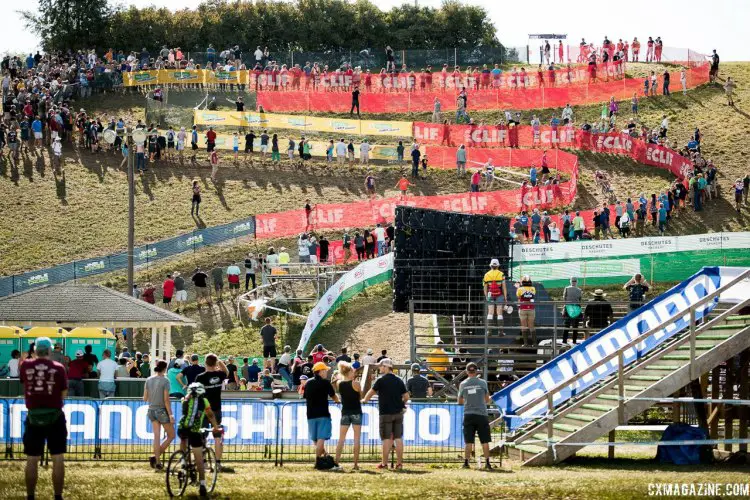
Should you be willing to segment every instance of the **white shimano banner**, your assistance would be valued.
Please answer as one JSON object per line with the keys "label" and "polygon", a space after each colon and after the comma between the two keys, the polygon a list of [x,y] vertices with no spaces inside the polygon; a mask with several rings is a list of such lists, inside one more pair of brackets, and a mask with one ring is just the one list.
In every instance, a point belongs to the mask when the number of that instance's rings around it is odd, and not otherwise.
{"label": "white shimano banner", "polygon": [[729,232],[671,237],[656,237],[607,240],[591,240],[550,244],[522,245],[513,245],[513,259],[515,263],[526,262],[632,256],[641,256],[649,254],[691,251],[750,248],[750,232]]}
{"label": "white shimano banner", "polygon": [[[624,357],[625,364],[631,363],[686,327],[689,323],[689,307],[738,276],[742,269],[721,267],[704,267],[701,271],[617,321],[610,326],[493,395],[493,399],[509,421],[510,428],[515,429],[529,420],[545,413],[547,405],[544,401],[522,412],[525,406],[543,396],[549,391],[572,380],[574,376],[629,342],[671,318],[673,323],[625,352]],[[555,393],[552,401],[556,407],[615,371],[618,365],[615,358]],[[695,311],[698,321],[712,310],[719,300],[707,302]],[[728,290],[732,295],[747,298],[748,284],[744,283]]]}
{"label": "white shimano banner", "polygon": [[368,286],[381,282],[389,278],[393,270],[394,262],[393,252],[380,257],[363,262],[342,276],[337,283],[328,289],[309,314],[299,342],[298,349],[304,349],[310,338],[319,326],[331,312],[336,310],[341,303]]}

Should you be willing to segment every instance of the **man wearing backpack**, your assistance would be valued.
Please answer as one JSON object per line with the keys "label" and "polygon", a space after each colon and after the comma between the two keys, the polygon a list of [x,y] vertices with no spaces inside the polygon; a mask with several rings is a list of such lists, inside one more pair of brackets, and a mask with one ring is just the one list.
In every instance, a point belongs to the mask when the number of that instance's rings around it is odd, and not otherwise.
{"label": "man wearing backpack", "polygon": [[645,295],[650,290],[650,286],[640,273],[636,273],[633,278],[626,283],[622,288],[628,291],[630,300],[630,309],[635,310],[642,307]]}
{"label": "man wearing backpack", "polygon": [[582,316],[582,310],[581,305],[582,293],[581,289],[577,286],[577,277],[571,277],[569,286],[565,287],[563,293],[563,300],[564,302],[563,311],[564,326],[562,343],[567,344],[569,334],[572,328],[572,343],[576,344],[578,333],[578,329]]}

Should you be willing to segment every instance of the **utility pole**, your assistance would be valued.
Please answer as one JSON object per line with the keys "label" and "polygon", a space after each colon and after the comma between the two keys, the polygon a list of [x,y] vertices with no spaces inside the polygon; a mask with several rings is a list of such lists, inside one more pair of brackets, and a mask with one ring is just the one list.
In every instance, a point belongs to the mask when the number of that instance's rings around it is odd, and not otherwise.
{"label": "utility pole", "polygon": [[[127,294],[132,296],[134,281],[134,231],[135,222],[134,211],[135,207],[134,194],[134,183],[135,157],[137,149],[137,144],[142,143],[147,139],[147,135],[145,131],[140,129],[136,129],[126,133],[122,139],[128,147],[127,175],[128,183],[128,218],[127,251],[127,279],[128,283]],[[103,135],[104,140],[109,144],[115,144],[117,137],[115,130],[106,130]],[[134,345],[133,341],[134,329],[130,329],[126,340],[129,351],[134,352]]]}
{"label": "utility pole", "polygon": [[[128,172],[128,245],[127,255],[128,257],[127,268],[128,288],[127,293],[132,296],[134,283],[134,226],[135,222],[134,213],[134,168],[135,144],[133,143],[128,155],[128,160],[127,164]],[[134,330],[132,327],[126,339],[129,352],[134,352],[134,344],[133,340]],[[127,141],[128,137],[123,139]]]}

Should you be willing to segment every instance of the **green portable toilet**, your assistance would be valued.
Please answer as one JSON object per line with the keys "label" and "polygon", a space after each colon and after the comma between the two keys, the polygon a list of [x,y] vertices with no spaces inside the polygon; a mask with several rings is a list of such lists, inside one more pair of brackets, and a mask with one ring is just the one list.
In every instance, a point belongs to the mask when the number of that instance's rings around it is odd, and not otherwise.
{"label": "green portable toilet", "polygon": [[40,337],[47,337],[51,339],[53,346],[58,343],[64,347],[64,340],[67,332],[64,328],[50,327],[35,327],[21,333],[20,337],[21,341],[21,349],[22,353],[28,351],[31,344],[36,342],[36,339]]}
{"label": "green portable toilet", "polygon": [[17,349],[20,350],[20,336],[23,331],[22,329],[16,327],[0,326],[0,372],[3,372],[8,363],[11,358],[12,351]]}
{"label": "green portable toilet", "polygon": [[86,327],[78,327],[69,331],[65,337],[65,353],[70,359],[74,359],[77,350],[81,350],[85,351],[85,345],[92,345],[92,352],[100,361],[103,357],[103,351],[108,348],[114,357],[116,341],[114,334],[109,330],[104,328]]}

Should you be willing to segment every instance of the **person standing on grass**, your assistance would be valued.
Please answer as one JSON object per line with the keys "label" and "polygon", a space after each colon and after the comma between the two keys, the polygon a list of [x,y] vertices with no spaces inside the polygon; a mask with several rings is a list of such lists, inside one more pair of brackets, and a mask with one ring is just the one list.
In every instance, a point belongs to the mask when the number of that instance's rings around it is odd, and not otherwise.
{"label": "person standing on grass", "polygon": [[375,181],[375,177],[373,176],[371,171],[369,171],[366,177],[364,182],[367,193],[369,198],[374,199],[376,195]]}
{"label": "person standing on grass", "polygon": [[742,178],[743,186],[743,192],[744,204],[748,204],[748,191],[750,191],[750,173],[747,173],[743,179]]}
{"label": "person standing on grass", "polygon": [[224,272],[223,268],[219,266],[218,262],[214,262],[213,267],[211,270],[211,276],[215,291],[216,295],[216,302],[222,302],[222,297],[224,285]]}
{"label": "person standing on grass", "polygon": [[744,185],[742,179],[738,178],[734,184],[735,198],[735,208],[738,214],[740,213],[743,200]]}
{"label": "person standing on grass", "polygon": [[163,297],[163,304],[166,309],[171,309],[171,303],[174,293],[175,287],[175,283],[173,279],[171,274],[168,274],[165,280],[162,285]]}
{"label": "person standing on grass", "polygon": [[277,355],[276,342],[277,329],[271,324],[271,318],[267,317],[265,320],[265,324],[260,330],[260,336],[262,340],[263,348],[263,356],[265,360],[265,365],[273,366],[275,363],[275,359]]}
{"label": "person standing on grass", "polygon": [[207,153],[211,153],[215,150],[217,134],[210,126],[206,135]]}
{"label": "person standing on grass", "polygon": [[338,362],[338,372],[333,379],[333,386],[339,393],[342,406],[339,436],[336,451],[335,463],[339,463],[349,428],[353,428],[353,470],[359,470],[359,460],[362,417],[361,396],[362,388],[356,377],[356,369],[348,361],[342,360]]}
{"label": "person standing on grass", "polygon": [[387,462],[392,448],[395,444],[397,462],[395,467],[398,471],[403,468],[403,419],[409,395],[403,380],[393,373],[393,364],[390,358],[382,358],[378,364],[381,375],[375,382],[361,402],[366,404],[373,396],[378,395],[380,436],[383,443],[381,463],[376,468],[381,469],[387,469]]}
{"label": "person standing on grass", "polygon": [[337,161],[340,166],[344,164],[347,152],[347,147],[342,137],[336,145],[336,153]]}
{"label": "person standing on grass", "polygon": [[218,173],[219,167],[219,157],[218,153],[215,149],[210,152],[210,163],[212,168],[211,175],[212,182],[216,182],[216,178]]}
{"label": "person standing on grass", "polygon": [[235,298],[239,293],[240,285],[240,277],[241,271],[239,266],[235,263],[231,263],[227,268],[226,272],[228,285],[229,285],[230,295]]}
{"label": "person standing on grass", "polygon": [[418,143],[414,147],[411,152],[412,160],[412,178],[419,178],[419,167],[421,155]]}
{"label": "person standing on grass", "polygon": [[669,87],[670,83],[670,74],[668,70],[668,69],[664,71],[663,78],[663,95],[667,95],[666,96],[670,95]]}
{"label": "person standing on grass", "polygon": [[24,452],[27,456],[25,475],[27,498],[33,499],[35,495],[39,463],[44,452],[46,444],[52,463],[52,480],[55,500],[61,499],[64,485],[64,454],[66,450],[68,434],[65,415],[63,411],[63,399],[67,396],[68,382],[64,366],[49,359],[52,343],[46,336],[36,339],[35,348],[36,357],[24,360],[20,365],[20,380],[24,388],[25,405],[28,410],[23,437]]}
{"label": "person standing on grass", "polygon": [[350,113],[350,117],[353,113],[356,106],[357,116],[360,117],[360,106],[359,99],[360,91],[358,86],[355,86],[352,92],[351,91],[352,103]]}
{"label": "person standing on grass", "polygon": [[[213,353],[209,353],[205,358],[205,370],[196,376],[194,380],[204,386],[205,390],[205,397],[208,401],[213,411],[217,428],[221,428],[222,415],[221,398],[222,387],[229,374],[227,366]],[[215,442],[214,447],[216,455],[216,466],[219,471],[225,473],[234,471],[226,467],[222,466],[221,461],[223,453],[223,440],[221,436],[215,436]],[[236,371],[235,373],[235,380],[229,380],[236,383]]]}
{"label": "person standing on grass", "polygon": [[407,195],[407,191],[409,186],[412,185],[409,181],[406,176],[406,174],[403,174],[401,179],[398,182],[396,186],[400,191],[401,195],[401,200],[405,200]]}
{"label": "person standing on grass", "polygon": [[254,153],[254,142],[256,137],[253,130],[249,130],[245,137],[245,142],[244,151],[246,155]]}
{"label": "person standing on grass", "polygon": [[735,83],[731,77],[727,77],[726,83],[725,83],[724,87],[728,103],[728,106],[732,107],[734,106],[733,93],[736,87]]}
{"label": "person standing on grass", "polygon": [[187,300],[187,292],[185,288],[185,280],[178,271],[173,274],[174,278],[174,298],[177,304],[176,313],[180,313],[181,306],[183,307]]}
{"label": "person standing on grass", "polygon": [[667,218],[667,210],[664,203],[660,203],[658,211],[659,231],[662,236],[666,230]]}
{"label": "person standing on grass", "polygon": [[185,145],[186,144],[187,134],[185,130],[185,127],[181,127],[179,132],[177,134],[177,138],[176,149],[179,155],[180,162],[183,161]]}
{"label": "person standing on grass", "polygon": [[339,399],[328,377],[329,368],[324,362],[320,361],[312,366],[313,378],[306,381],[304,392],[306,403],[308,430],[310,438],[314,444],[315,456],[315,470],[340,470],[337,462],[331,459],[325,449],[325,443],[331,436],[332,426],[328,400],[332,399],[335,403],[339,403]]}
{"label": "person standing on grass", "polygon": [[274,133],[270,141],[272,141],[271,148],[272,153],[271,158],[273,162],[280,162],[280,151],[278,141],[278,135]]}
{"label": "person standing on grass", "polygon": [[261,156],[264,160],[269,149],[268,148],[269,136],[267,132],[267,130],[264,130],[260,136],[260,148]]}
{"label": "person standing on grass", "polygon": [[[151,423],[153,431],[153,454],[149,459],[150,466],[158,470],[164,469],[160,458],[175,438],[174,419],[169,398],[170,390],[170,382],[165,376],[167,362],[159,359],[154,369],[155,374],[147,379],[144,385],[143,401],[148,403],[148,418]],[[162,442],[161,433],[162,425],[167,437]]]}
{"label": "person standing on grass", "polygon": [[487,406],[491,402],[490,395],[486,381],[478,378],[479,372],[476,364],[471,362],[465,367],[468,378],[459,384],[458,403],[464,406],[463,428],[465,447],[464,461],[463,468],[468,468],[477,435],[481,444],[485,461],[484,470],[491,470],[489,450],[489,444],[491,437]]}
{"label": "person standing on grass", "polygon": [[252,289],[256,289],[256,273],[258,265],[257,261],[252,253],[248,253],[244,263],[246,273],[245,280],[245,291],[247,292],[249,289],[249,285],[252,281]]}
{"label": "person standing on grass", "polygon": [[460,144],[462,145],[457,149],[456,157],[457,167],[457,174],[460,176],[466,173],[465,169],[467,160],[467,152],[464,144]]}
{"label": "person standing on grass", "polygon": [[197,267],[191,279],[195,287],[197,306],[199,310],[201,306],[204,302],[208,307],[212,307],[212,303],[208,286],[208,275],[202,271],[200,267]]}
{"label": "person standing on grass", "polygon": [[687,80],[686,71],[683,67],[680,72],[680,80],[683,93],[683,95],[687,95]]}
{"label": "person standing on grass", "polygon": [[195,162],[197,157],[196,156],[196,152],[199,148],[198,143],[198,137],[197,126],[194,125],[192,128],[191,137],[191,148],[193,152],[191,159],[192,162]]}

